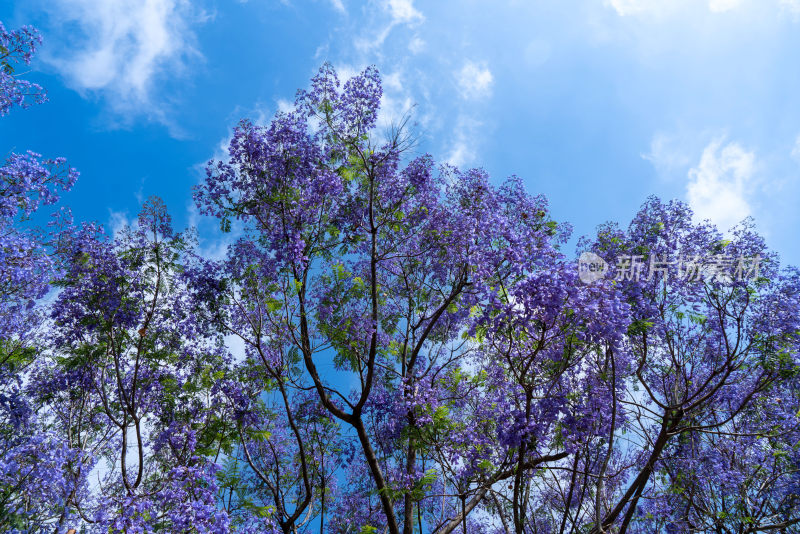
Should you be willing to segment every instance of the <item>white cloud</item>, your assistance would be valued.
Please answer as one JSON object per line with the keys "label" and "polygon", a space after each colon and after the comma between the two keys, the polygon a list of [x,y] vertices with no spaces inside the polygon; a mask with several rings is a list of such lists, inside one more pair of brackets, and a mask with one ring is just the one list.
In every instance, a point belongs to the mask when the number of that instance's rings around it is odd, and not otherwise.
{"label": "white cloud", "polygon": [[234,335],[227,335],[224,339],[225,344],[231,355],[234,363],[242,363],[246,358],[246,345],[244,341],[241,337]]}
{"label": "white cloud", "polygon": [[741,0],[709,0],[709,9],[711,12],[720,13],[732,10],[736,8],[741,4]]}
{"label": "white cloud", "polygon": [[454,73],[454,82],[463,102],[458,103],[459,112],[445,160],[449,164],[461,169],[477,163],[478,148],[486,134],[486,125],[476,116],[474,106],[467,102],[487,98],[491,96],[494,83],[494,78],[491,71],[486,63],[467,60],[459,70]]}
{"label": "white cloud", "polygon": [[798,135],[795,140],[795,142],[791,152],[791,155],[795,160],[800,161],[800,135]]}
{"label": "white cloud", "polygon": [[383,93],[381,100],[381,105],[377,119],[377,127],[384,129],[399,125],[404,116],[408,115],[414,105],[410,96],[393,96],[387,93]]}
{"label": "white cloud", "polygon": [[120,212],[109,209],[109,218],[108,227],[113,238],[118,238],[123,230],[134,225],[135,221],[129,218],[127,212]]}
{"label": "white cloud", "polygon": [[425,41],[419,37],[415,36],[410,40],[408,47],[409,51],[413,54],[417,54],[423,51],[426,45]]}
{"label": "white cloud", "polygon": [[661,12],[664,8],[664,4],[663,0],[606,0],[605,5],[613,8],[621,16],[625,16],[639,14],[649,12]]}
{"label": "white cloud", "polygon": [[486,65],[473,62],[467,61],[461,69],[455,74],[457,86],[462,97],[466,99],[474,99],[485,98],[491,95],[492,88],[494,79],[492,73]]}
{"label": "white cloud", "polygon": [[392,17],[393,24],[399,24],[404,23],[409,24],[424,21],[424,16],[413,6],[413,0],[387,0],[385,7],[388,10]]}
{"label": "white cloud", "polygon": [[346,13],[346,9],[342,1],[343,0],[330,0],[333,7],[338,11],[342,13]]}
{"label": "white cloud", "polygon": [[351,64],[338,64],[334,66],[336,74],[340,82],[343,84],[348,80],[360,74],[364,69],[355,66]]}
{"label": "white cloud", "polygon": [[[695,0],[606,0],[605,5],[612,8],[621,16],[641,15],[654,16],[659,16],[680,11],[690,10],[698,7],[703,8],[703,3]],[[713,13],[720,13],[730,11],[737,8],[742,4],[742,0],[708,0],[706,5],[709,11]],[[800,3],[800,0],[781,0],[781,2],[796,2]]]}
{"label": "white cloud", "polygon": [[[261,102],[257,102],[250,113],[246,116],[256,125],[261,126],[267,126],[272,120],[274,116],[274,112],[271,109]],[[280,100],[277,105],[280,106]]]}
{"label": "white cloud", "polygon": [[466,142],[460,139],[457,139],[446,159],[447,163],[456,167],[462,167],[469,162],[474,160],[474,156]]}
{"label": "white cloud", "polygon": [[186,0],[56,0],[48,7],[53,20],[68,36],[55,49],[61,50],[45,58],[66,78],[69,85],[80,92],[99,92],[107,96],[112,108],[125,114],[145,112],[156,116],[162,113],[160,105],[153,96],[155,81],[160,77],[173,77],[185,68],[189,57],[200,57],[194,46],[195,38],[190,26],[207,18],[205,14],[196,12]]}
{"label": "white cloud", "polygon": [[782,9],[796,16],[800,15],[800,0],[780,0],[780,5]]}
{"label": "white cloud", "polygon": [[[203,226],[203,235],[200,237],[197,249],[197,253],[204,258],[213,261],[220,261],[226,258],[228,254],[229,247],[233,245],[243,233],[241,229],[238,225],[233,228],[230,233],[222,233],[219,229],[217,220],[207,221],[198,219],[191,227],[197,228],[202,222]],[[216,224],[216,226],[211,225]]]}
{"label": "white cloud", "polygon": [[724,139],[716,139],[705,148],[698,165],[689,171],[689,181],[687,187],[687,199],[698,220],[709,219],[722,230],[727,230],[751,214],[752,209],[748,200],[753,191],[754,187],[756,165],[754,153],[747,151],[737,143],[731,142],[723,145]]}
{"label": "white cloud", "polygon": [[294,103],[286,99],[281,98],[277,100],[277,107],[278,111],[285,113],[289,113],[290,111],[294,110]]}
{"label": "white cloud", "polygon": [[657,132],[654,136],[650,144],[650,151],[645,154],[640,154],[642,158],[651,162],[653,166],[660,175],[668,175],[679,169],[684,169],[690,164],[685,136],[681,136],[673,135],[662,132]]}
{"label": "white cloud", "polygon": [[453,136],[453,140],[447,157],[446,162],[456,167],[462,168],[476,161],[477,149],[483,124],[479,121],[466,115],[459,116]]}
{"label": "white cloud", "polygon": [[378,24],[375,30],[369,29],[364,35],[357,37],[354,41],[355,46],[360,52],[368,54],[374,52],[382,47],[394,27],[400,25],[414,26],[425,21],[424,15],[414,7],[413,0],[385,0],[382,3],[383,11],[387,12],[390,18],[389,22],[382,26]]}
{"label": "white cloud", "polygon": [[382,75],[382,85],[384,89],[389,89],[397,91],[401,91],[403,88],[402,75],[399,70],[391,73],[387,73]]}

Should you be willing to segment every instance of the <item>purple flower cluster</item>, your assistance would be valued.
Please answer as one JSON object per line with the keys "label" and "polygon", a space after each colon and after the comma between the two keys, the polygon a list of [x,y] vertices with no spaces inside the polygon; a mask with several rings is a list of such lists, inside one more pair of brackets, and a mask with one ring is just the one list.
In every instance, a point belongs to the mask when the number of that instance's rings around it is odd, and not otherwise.
{"label": "purple flower cluster", "polygon": [[24,26],[16,30],[8,31],[0,21],[0,116],[6,115],[13,106],[28,107],[31,100],[36,103],[44,102],[46,98],[43,88],[37,84],[19,78],[14,71],[21,65],[30,65],[32,58],[36,51],[37,45],[41,44],[41,36],[35,28],[28,26]]}

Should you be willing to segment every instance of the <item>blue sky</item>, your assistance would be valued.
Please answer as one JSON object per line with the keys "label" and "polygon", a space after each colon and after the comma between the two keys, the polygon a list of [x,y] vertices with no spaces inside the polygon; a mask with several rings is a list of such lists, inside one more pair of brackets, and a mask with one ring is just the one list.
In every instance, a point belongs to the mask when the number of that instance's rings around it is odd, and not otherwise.
{"label": "blue sky", "polygon": [[789,263],[800,264],[800,214],[800,0],[622,0],[460,1],[378,0],[365,3],[345,0],[198,0],[14,0],[0,4],[0,18],[9,29],[31,23],[41,30],[45,41],[28,77],[47,87],[51,102],[25,111],[16,110],[0,122],[0,143],[5,151],[31,149],[49,156],[63,155],[82,172],[79,183],[64,199],[80,220],[97,220],[113,228],[134,217],[142,200],[155,193],[166,200],[178,225],[199,224],[206,252],[219,253],[223,244],[210,222],[197,219],[189,197],[207,159],[222,156],[233,126],[243,117],[263,122],[289,103],[324,61],[330,61],[344,77],[374,63],[384,76],[383,125],[412,108],[421,150],[461,167],[482,166],[498,181],[513,173],[523,178],[530,191],[548,196],[555,218],[573,223],[577,234],[587,234],[606,219],[627,223],[648,195],[687,200],[699,216],[727,227],[750,214],[772,247]]}

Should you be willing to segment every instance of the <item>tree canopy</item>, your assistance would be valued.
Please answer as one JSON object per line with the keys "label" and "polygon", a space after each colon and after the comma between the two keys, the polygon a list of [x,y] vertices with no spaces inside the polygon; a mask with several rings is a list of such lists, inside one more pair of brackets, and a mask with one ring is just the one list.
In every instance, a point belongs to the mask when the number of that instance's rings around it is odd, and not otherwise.
{"label": "tree canopy", "polygon": [[[278,112],[267,126],[243,120],[235,130],[226,159],[209,162],[205,179],[193,192],[197,208],[237,235],[221,260],[201,256],[193,229],[177,232],[162,200],[147,199],[135,224],[111,237],[96,223],[75,223],[66,210],[57,211],[46,229],[31,225],[32,212],[55,203],[79,176],[63,159],[42,160],[38,153],[10,154],[0,174],[0,529],[12,532],[152,532],[521,533],[791,532],[800,521],[800,419],[800,270],[783,266],[748,219],[727,233],[696,219],[684,203],[648,198],[628,226],[607,222],[569,253],[570,226],[552,219],[546,198],[529,193],[517,176],[499,182],[480,169],[458,169],[415,152],[407,123],[384,133],[376,127],[382,80],[373,66],[343,83],[326,63],[288,111]],[[29,62],[39,38],[31,27],[9,32],[0,25],[0,114],[44,99],[42,89],[16,76],[15,65]]]}

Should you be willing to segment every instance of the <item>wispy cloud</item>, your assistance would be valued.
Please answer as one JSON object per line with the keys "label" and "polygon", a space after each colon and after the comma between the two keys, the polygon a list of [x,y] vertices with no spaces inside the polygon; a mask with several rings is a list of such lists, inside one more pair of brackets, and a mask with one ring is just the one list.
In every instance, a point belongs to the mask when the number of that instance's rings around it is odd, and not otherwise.
{"label": "wispy cloud", "polygon": [[346,9],[342,1],[343,0],[330,0],[331,5],[338,11],[342,13],[346,13]]}
{"label": "wispy cloud", "polygon": [[780,5],[782,9],[788,12],[796,17],[800,15],[800,0],[780,0]]}
{"label": "wispy cloud", "polygon": [[687,197],[690,206],[699,220],[709,219],[724,231],[729,229],[753,212],[749,200],[753,192],[755,184],[756,160],[754,152],[745,150],[742,146],[734,142],[725,143],[724,138],[718,138],[710,143],[704,150],[698,165],[688,172]]}
{"label": "wispy cloud", "polygon": [[421,12],[416,9],[413,4],[413,0],[387,0],[385,7],[390,13],[394,24],[406,23],[406,24],[424,21],[424,17]]}
{"label": "wispy cloud", "polygon": [[800,0],[709,0],[705,1],[689,0],[605,0],[605,5],[612,8],[621,16],[641,15],[646,16],[657,16],[676,13],[689,12],[699,9],[705,9],[712,13],[724,13],[741,9],[783,11],[795,16],[800,15]]}
{"label": "wispy cloud", "polygon": [[[413,27],[425,21],[425,16],[415,7],[412,0],[385,0],[381,3],[382,11],[389,16],[389,21],[382,24],[377,24],[377,31],[370,29],[363,35],[355,39],[354,43],[357,49],[362,53],[370,54],[375,52],[382,47],[392,30],[397,26],[405,25]],[[417,37],[414,37],[409,45],[410,50],[415,45],[414,42]]]}
{"label": "wispy cloud", "polygon": [[489,97],[491,95],[494,79],[492,74],[488,67],[485,63],[478,63],[471,61],[466,61],[460,70],[455,73],[456,83],[462,98],[469,99],[480,99]]}
{"label": "wispy cloud", "polygon": [[711,12],[720,13],[732,10],[736,8],[741,4],[741,0],[709,0],[709,9]]}
{"label": "wispy cloud", "polygon": [[116,211],[109,209],[108,229],[110,230],[110,235],[115,238],[119,237],[122,231],[126,228],[132,227],[135,221],[129,217],[127,212]]}
{"label": "wispy cloud", "polygon": [[642,158],[650,162],[661,177],[669,177],[679,171],[685,172],[691,162],[690,153],[694,152],[690,146],[695,139],[687,139],[688,136],[684,133],[677,135],[664,132],[657,132],[651,141],[649,152],[641,154]]}
{"label": "wispy cloud", "polygon": [[384,91],[381,100],[381,104],[377,120],[378,127],[382,129],[387,129],[400,123],[403,118],[410,112],[414,104],[405,85],[403,72],[400,69],[391,73],[384,74],[382,78],[383,87]]}
{"label": "wispy cloud", "polygon": [[797,161],[800,162],[800,135],[798,135],[795,140],[795,142],[791,152],[791,156]]}
{"label": "wispy cloud", "polygon": [[418,36],[414,36],[410,41],[408,47],[409,51],[413,54],[417,54],[423,51],[426,45],[425,41]]}
{"label": "wispy cloud", "polygon": [[57,32],[58,46],[49,48],[50,54],[43,57],[66,78],[68,85],[83,94],[101,94],[114,111],[126,116],[143,114],[165,122],[164,102],[157,93],[157,80],[173,77],[185,70],[190,60],[201,57],[195,46],[195,38],[192,27],[209,16],[194,9],[187,0],[55,0],[47,8]]}
{"label": "wispy cloud", "polygon": [[605,5],[611,7],[621,16],[626,16],[644,13],[657,13],[662,12],[665,8],[665,3],[661,0],[606,0]]}
{"label": "wispy cloud", "polygon": [[458,119],[453,134],[453,138],[446,161],[450,164],[456,167],[463,168],[476,162],[476,157],[481,133],[484,125],[481,121],[467,115],[462,114]]}

